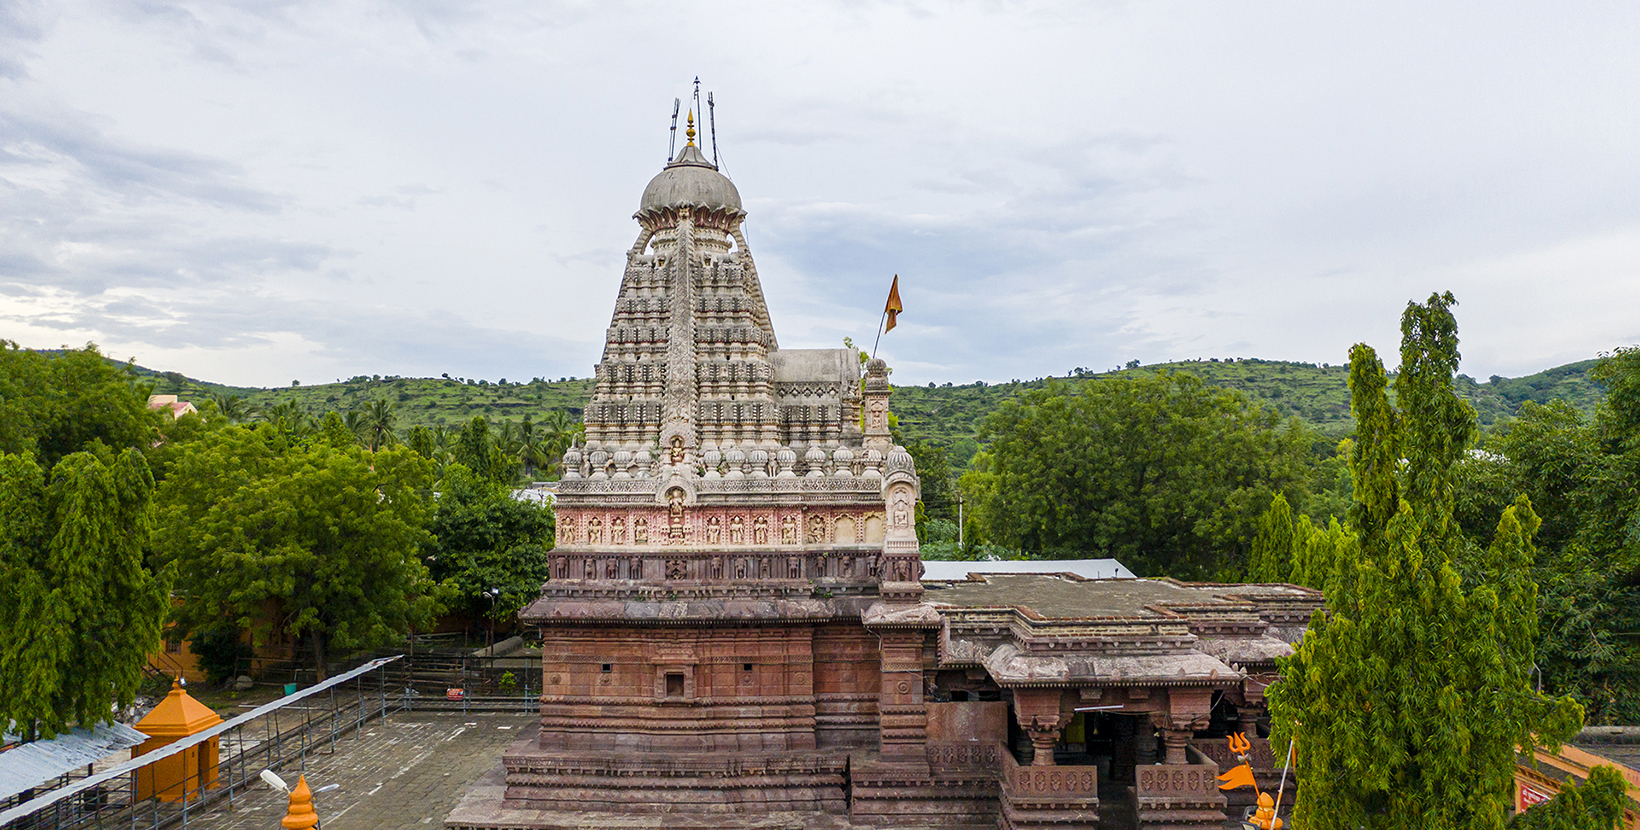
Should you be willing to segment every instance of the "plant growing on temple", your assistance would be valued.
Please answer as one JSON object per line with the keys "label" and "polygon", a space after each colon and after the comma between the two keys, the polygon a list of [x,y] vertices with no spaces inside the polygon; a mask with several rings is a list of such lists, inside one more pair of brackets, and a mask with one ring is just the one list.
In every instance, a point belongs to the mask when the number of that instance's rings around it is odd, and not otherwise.
{"label": "plant growing on temple", "polygon": [[229,624],[250,630],[260,643],[282,633],[308,645],[321,678],[327,674],[331,655],[398,642],[413,625],[426,625],[435,610],[433,585],[421,560],[421,548],[432,541],[425,528],[431,512],[432,463],[406,448],[392,446],[370,454],[332,412],[313,437],[299,441],[279,427],[226,427],[192,442],[176,457],[158,491],[159,519],[154,548],[157,560],[179,564],[178,590],[184,601],[176,613],[182,633]]}
{"label": "plant growing on temple", "polygon": [[1241,574],[1256,520],[1279,491],[1299,501],[1304,493],[1308,445],[1301,428],[1236,392],[1210,387],[1187,373],[1165,373],[1146,377],[1124,375],[1026,392],[985,418],[983,428],[992,446],[978,455],[961,485],[990,542],[1050,557],[1110,556],[1141,574],[1233,578]]}
{"label": "plant growing on temple", "polygon": [[1551,699],[1534,692],[1531,681],[1537,625],[1536,587],[1531,578],[1534,534],[1541,523],[1524,497],[1502,510],[1487,548],[1470,545],[1453,519],[1456,463],[1471,447],[1476,431],[1474,410],[1454,393],[1452,377],[1459,359],[1453,296],[1439,293],[1422,305],[1411,303],[1402,318],[1401,372],[1395,383],[1399,409],[1387,401],[1385,370],[1372,349],[1360,343],[1351,350],[1350,389],[1358,429],[1351,459],[1357,550],[1327,577],[1328,611],[1315,615],[1295,654],[1282,662],[1282,680],[1268,694],[1278,744],[1297,739],[1296,767],[1305,791],[1294,820],[1308,828],[1502,828],[1511,803],[1513,770],[1519,747],[1559,743],[1581,727],[1581,708],[1569,698]]}
{"label": "plant growing on temple", "polygon": [[85,725],[112,720],[112,708],[129,706],[140,683],[147,655],[159,647],[172,572],[150,573],[143,565],[143,548],[150,536],[153,483],[146,461],[134,448],[117,453],[96,442],[91,449],[63,456],[47,474],[30,454],[0,454],[0,690],[0,721],[48,738],[75,723]]}

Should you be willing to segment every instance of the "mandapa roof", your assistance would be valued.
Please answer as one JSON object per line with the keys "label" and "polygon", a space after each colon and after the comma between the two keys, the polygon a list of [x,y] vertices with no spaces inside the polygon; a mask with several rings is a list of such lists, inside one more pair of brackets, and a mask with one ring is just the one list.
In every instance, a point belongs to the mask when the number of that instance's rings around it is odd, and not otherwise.
{"label": "mandapa roof", "polygon": [[89,729],[78,728],[62,733],[51,739],[22,744],[0,754],[0,802],[32,788],[37,788],[66,773],[92,764],[115,752],[135,746],[149,737],[129,726],[117,723],[99,724]]}

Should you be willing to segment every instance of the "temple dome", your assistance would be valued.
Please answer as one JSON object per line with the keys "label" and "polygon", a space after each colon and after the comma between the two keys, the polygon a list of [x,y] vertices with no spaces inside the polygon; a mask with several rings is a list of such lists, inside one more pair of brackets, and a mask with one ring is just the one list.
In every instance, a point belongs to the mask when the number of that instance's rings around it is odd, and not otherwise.
{"label": "temple dome", "polygon": [[744,214],[736,186],[704,157],[692,142],[648,184],[644,191],[638,215],[684,207],[720,210],[736,214]]}

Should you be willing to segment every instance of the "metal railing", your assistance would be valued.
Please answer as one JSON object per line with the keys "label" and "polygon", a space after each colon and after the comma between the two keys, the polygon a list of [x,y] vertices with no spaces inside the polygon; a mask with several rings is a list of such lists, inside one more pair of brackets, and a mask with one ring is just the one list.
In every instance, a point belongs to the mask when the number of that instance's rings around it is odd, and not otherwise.
{"label": "metal railing", "polygon": [[365,724],[404,707],[405,696],[388,669],[400,660],[399,655],[378,659],[117,766],[38,795],[0,813],[0,828],[145,827],[186,826],[204,810],[234,803],[248,787],[258,785],[262,769],[305,771],[309,754],[336,752],[339,741]]}

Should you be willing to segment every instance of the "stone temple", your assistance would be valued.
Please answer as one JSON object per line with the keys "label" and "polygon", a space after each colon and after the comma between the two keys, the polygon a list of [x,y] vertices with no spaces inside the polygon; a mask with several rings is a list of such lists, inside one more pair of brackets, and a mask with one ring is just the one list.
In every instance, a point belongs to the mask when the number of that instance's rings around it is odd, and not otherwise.
{"label": "stone temple", "polygon": [[1316,591],[1288,585],[1221,585],[1001,572],[1007,563],[976,563],[964,580],[924,580],[913,518],[920,485],[911,456],[890,440],[887,366],[845,349],[780,349],[742,225],[745,215],[737,189],[696,147],[692,140],[645,188],[586,422],[586,443],[565,453],[550,579],[521,617],[544,641],[539,731],[511,747],[445,820],[449,828],[718,827],[1218,827],[1251,795],[1217,791],[1214,776],[1228,759],[1222,735],[1241,730],[1254,738],[1255,769],[1272,787],[1281,767],[1264,742],[1264,689],[1322,598]]}

